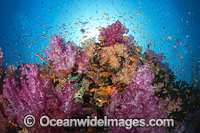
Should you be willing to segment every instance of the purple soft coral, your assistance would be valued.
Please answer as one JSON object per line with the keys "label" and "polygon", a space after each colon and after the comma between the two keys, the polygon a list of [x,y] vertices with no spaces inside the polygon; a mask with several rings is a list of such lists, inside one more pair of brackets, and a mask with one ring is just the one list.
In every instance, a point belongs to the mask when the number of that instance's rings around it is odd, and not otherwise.
{"label": "purple soft coral", "polygon": [[59,35],[60,36],[54,36],[51,41],[52,47],[51,45],[51,50],[47,49],[45,51],[46,56],[47,56],[45,60],[48,62],[51,62],[54,67],[54,71],[57,72],[64,70],[69,70],[74,67],[76,55],[77,55],[77,49],[73,46],[73,43],[67,43],[66,45],[66,41]]}

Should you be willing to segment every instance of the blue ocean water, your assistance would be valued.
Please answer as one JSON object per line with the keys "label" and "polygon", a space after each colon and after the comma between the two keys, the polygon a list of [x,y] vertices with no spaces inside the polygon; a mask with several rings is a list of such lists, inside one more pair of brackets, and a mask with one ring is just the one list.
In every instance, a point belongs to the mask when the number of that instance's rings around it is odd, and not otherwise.
{"label": "blue ocean water", "polygon": [[[170,67],[178,77],[178,79],[184,80],[191,83],[195,83],[194,79],[200,80],[200,59],[199,55],[200,47],[200,11],[199,9],[200,1],[196,0],[133,0],[54,0],[0,0],[0,46],[4,53],[4,61],[6,66],[13,64],[17,66],[22,63],[33,62],[40,62],[40,58],[34,55],[37,53],[43,54],[40,50],[44,50],[50,42],[51,35],[60,34],[68,41],[74,41],[75,45],[80,45],[80,42],[84,40],[82,36],[87,35],[86,39],[94,36],[98,36],[98,27],[104,27],[113,23],[117,20],[120,20],[129,30],[128,34],[132,34],[139,45],[145,48],[150,44],[150,49],[152,49],[158,53],[164,53],[169,63]],[[84,29],[86,33],[84,34],[79,30]],[[82,23],[80,22],[89,22],[87,23]],[[198,88],[200,84],[198,81],[198,84]]]}

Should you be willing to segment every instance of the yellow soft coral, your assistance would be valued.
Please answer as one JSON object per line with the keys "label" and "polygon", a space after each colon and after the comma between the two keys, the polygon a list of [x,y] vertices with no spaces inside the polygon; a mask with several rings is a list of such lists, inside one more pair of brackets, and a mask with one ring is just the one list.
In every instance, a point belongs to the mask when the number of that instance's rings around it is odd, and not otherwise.
{"label": "yellow soft coral", "polygon": [[119,68],[120,64],[119,62],[121,59],[121,57],[127,58],[128,56],[127,50],[128,50],[127,46],[123,44],[116,43],[114,46],[104,47],[102,48],[101,53],[100,65],[104,65],[107,61],[111,67],[112,68],[117,68],[115,69]]}
{"label": "yellow soft coral", "polygon": [[126,66],[123,68],[122,69],[122,70],[117,73],[117,74],[112,77],[112,80],[113,84],[122,83],[126,85],[130,84],[132,82],[131,79],[134,73],[135,75],[136,73],[136,71],[135,70],[137,66],[137,64],[133,64],[135,65],[132,65],[132,67],[128,66]]}
{"label": "yellow soft coral", "polygon": [[114,46],[115,51],[117,56],[120,56],[126,58],[129,56],[127,52],[128,51],[128,47],[126,45],[122,44],[116,43]]}
{"label": "yellow soft coral", "polygon": [[181,111],[182,110],[181,106],[183,103],[182,104],[182,100],[183,99],[179,98],[176,100],[171,100],[170,98],[167,100],[165,101],[169,101],[168,105],[165,107],[163,111],[169,114],[175,111]]}
{"label": "yellow soft coral", "polygon": [[121,59],[116,56],[110,56],[109,58],[109,62],[108,62],[112,69],[113,68],[119,68],[120,64],[119,62],[120,60]]}
{"label": "yellow soft coral", "polygon": [[85,53],[86,57],[87,56],[91,59],[92,59],[95,51],[96,44],[91,44],[86,48]]}
{"label": "yellow soft coral", "polygon": [[114,59],[116,62],[116,58],[114,57],[115,55],[115,51],[113,47],[114,46],[109,46],[111,47],[103,47],[100,54],[101,54],[100,65],[104,65],[106,62],[110,61],[110,58]]}

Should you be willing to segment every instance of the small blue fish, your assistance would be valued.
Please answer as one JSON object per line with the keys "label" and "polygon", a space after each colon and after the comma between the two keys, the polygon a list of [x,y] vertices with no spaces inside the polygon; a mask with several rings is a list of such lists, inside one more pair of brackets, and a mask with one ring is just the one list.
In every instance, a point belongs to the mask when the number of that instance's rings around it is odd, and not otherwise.
{"label": "small blue fish", "polygon": [[82,29],[79,31],[83,34],[86,32],[84,31],[86,30]]}
{"label": "small blue fish", "polygon": [[83,22],[79,21],[79,23],[82,23],[80,24],[85,25],[89,23],[90,22]]}
{"label": "small blue fish", "polygon": [[174,44],[173,47],[177,49],[177,48]]}

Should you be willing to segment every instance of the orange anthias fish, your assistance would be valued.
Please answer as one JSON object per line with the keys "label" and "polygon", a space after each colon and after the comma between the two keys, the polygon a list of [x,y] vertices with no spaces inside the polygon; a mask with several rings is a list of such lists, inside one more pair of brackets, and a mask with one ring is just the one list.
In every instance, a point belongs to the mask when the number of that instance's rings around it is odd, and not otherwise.
{"label": "orange anthias fish", "polygon": [[133,57],[129,57],[130,60],[135,62],[139,62],[138,61],[137,59]]}
{"label": "orange anthias fish", "polygon": [[106,32],[104,30],[100,30],[100,29],[97,31],[102,32]]}
{"label": "orange anthias fish", "polygon": [[100,101],[99,101],[101,106],[103,106],[104,103],[107,103],[107,100],[102,100]]}
{"label": "orange anthias fish", "polygon": [[13,126],[11,127],[17,127],[17,124],[16,124],[11,121],[8,122]]}
{"label": "orange anthias fish", "polygon": [[80,66],[86,66],[82,63],[79,63]]}
{"label": "orange anthias fish", "polygon": [[102,41],[104,41],[105,40],[103,36],[99,36],[99,40]]}
{"label": "orange anthias fish", "polygon": [[48,44],[46,48],[49,48],[50,45]]}
{"label": "orange anthias fish", "polygon": [[88,74],[92,75],[96,75],[98,74],[93,71],[88,71]]}
{"label": "orange anthias fish", "polygon": [[38,62],[37,64],[36,62],[36,66],[39,68]]}
{"label": "orange anthias fish", "polygon": [[41,76],[39,77],[44,78],[44,75],[42,74],[39,75]]}
{"label": "orange anthias fish", "polygon": [[103,79],[94,79],[95,83],[99,83],[103,81]]}
{"label": "orange anthias fish", "polygon": [[133,71],[134,74],[137,74],[137,71]]}
{"label": "orange anthias fish", "polygon": [[44,52],[40,49],[39,48],[40,52],[42,52],[42,53]]}
{"label": "orange anthias fish", "polygon": [[111,73],[109,72],[101,72],[100,75],[104,77],[107,77],[111,75]]}
{"label": "orange anthias fish", "polygon": [[64,85],[66,83],[63,81],[62,80],[61,85]]}
{"label": "orange anthias fish", "polygon": [[107,103],[107,100],[96,99],[98,102],[99,100],[100,106],[103,106],[104,103]]}
{"label": "orange anthias fish", "polygon": [[138,27],[141,25],[137,24],[136,28],[140,28]]}
{"label": "orange anthias fish", "polygon": [[105,88],[110,95],[112,95],[113,94],[115,89],[116,89],[116,87],[108,86]]}
{"label": "orange anthias fish", "polygon": [[129,68],[135,67],[132,65],[127,65],[128,69]]}
{"label": "orange anthias fish", "polygon": [[110,18],[105,18],[105,20],[110,20]]}
{"label": "orange anthias fish", "polygon": [[128,41],[131,40],[126,36],[124,36],[124,39]]}
{"label": "orange anthias fish", "polygon": [[136,14],[138,15],[143,15],[140,13],[140,12]]}
{"label": "orange anthias fish", "polygon": [[97,67],[99,65],[95,64],[92,64],[92,66]]}
{"label": "orange anthias fish", "polygon": [[196,82],[198,82],[198,80],[196,79],[192,79]]}
{"label": "orange anthias fish", "polygon": [[90,38],[88,39],[87,40],[87,41],[91,41],[94,40]]}
{"label": "orange anthias fish", "polygon": [[108,16],[107,12],[106,14],[105,12],[104,15]]}
{"label": "orange anthias fish", "polygon": [[183,57],[181,56],[177,56],[181,59],[183,59]]}
{"label": "orange anthias fish", "polygon": [[33,45],[32,44],[27,47],[29,48]]}
{"label": "orange anthias fish", "polygon": [[43,28],[46,28],[47,25],[43,25]]}
{"label": "orange anthias fish", "polygon": [[167,37],[171,40],[173,38],[170,36]]}
{"label": "orange anthias fish", "polygon": [[42,35],[43,38],[47,38],[47,36],[46,35]]}
{"label": "orange anthias fish", "polygon": [[74,25],[78,25],[80,23],[74,23]]}
{"label": "orange anthias fish", "polygon": [[136,48],[136,50],[140,53],[141,52],[139,48]]}
{"label": "orange anthias fish", "polygon": [[41,55],[37,54],[34,54],[39,57],[40,57],[41,60],[40,63],[43,61],[44,61],[44,59]]}
{"label": "orange anthias fish", "polygon": [[86,38],[88,36],[86,35],[81,38]]}
{"label": "orange anthias fish", "polygon": [[108,95],[108,92],[105,90],[97,90],[96,93],[100,95]]}
{"label": "orange anthias fish", "polygon": [[107,63],[114,63],[116,62],[111,60]]}

